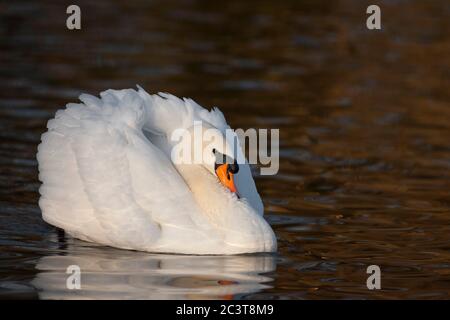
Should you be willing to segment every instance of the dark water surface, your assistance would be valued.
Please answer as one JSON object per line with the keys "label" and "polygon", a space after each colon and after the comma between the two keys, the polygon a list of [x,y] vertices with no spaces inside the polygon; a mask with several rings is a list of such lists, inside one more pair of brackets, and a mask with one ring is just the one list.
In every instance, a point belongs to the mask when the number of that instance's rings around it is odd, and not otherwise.
{"label": "dark water surface", "polygon": [[[382,9],[383,31],[369,31],[365,27],[367,1],[265,1],[225,3],[205,1],[77,1],[82,10],[82,31],[69,31],[65,28],[66,4],[56,1],[8,1],[0,5],[0,298],[273,298],[277,299],[424,298],[448,299],[450,294],[450,8],[449,1],[378,1]],[[164,91],[193,98],[204,106],[219,106],[234,128],[280,128],[280,173],[275,176],[256,177],[256,182],[265,203],[266,214],[278,237],[278,254],[217,257],[160,255],[106,248],[67,237],[59,237],[56,230],[42,221],[39,210],[36,148],[48,119],[68,102],[74,102],[82,91],[94,94],[109,88],[129,88],[139,84],[151,92]],[[83,269],[81,291],[66,290],[66,267],[75,263]],[[366,267],[372,264],[380,265],[382,273],[382,290],[370,291],[366,288]]]}

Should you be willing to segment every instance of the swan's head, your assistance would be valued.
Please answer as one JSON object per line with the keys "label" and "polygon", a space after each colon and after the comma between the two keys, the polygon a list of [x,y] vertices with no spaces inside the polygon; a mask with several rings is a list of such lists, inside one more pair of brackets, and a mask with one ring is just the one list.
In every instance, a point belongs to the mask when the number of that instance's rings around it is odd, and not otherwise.
{"label": "swan's head", "polygon": [[233,159],[226,155],[221,153],[214,148],[213,148],[212,152],[214,153],[215,157],[214,170],[220,182],[232,192],[236,193],[239,198],[239,196],[234,179],[234,175],[239,172],[239,166],[236,159]]}
{"label": "swan's head", "polygon": [[[205,122],[198,122],[183,133],[179,145],[181,149],[174,148],[172,154],[172,160],[176,159],[183,162],[202,166],[218,179],[223,186],[233,193],[239,196],[235,181],[235,176],[239,171],[239,165],[237,161],[237,154],[238,142],[235,136],[229,137],[220,130]],[[187,148],[191,152],[186,152]]]}

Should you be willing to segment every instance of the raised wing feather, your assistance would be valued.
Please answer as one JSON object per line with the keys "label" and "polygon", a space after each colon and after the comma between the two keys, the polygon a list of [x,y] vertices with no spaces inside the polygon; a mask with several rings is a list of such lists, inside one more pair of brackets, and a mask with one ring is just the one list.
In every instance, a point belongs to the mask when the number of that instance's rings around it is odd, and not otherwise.
{"label": "raised wing feather", "polygon": [[[48,122],[49,131],[43,135],[38,154],[40,177],[43,184],[40,190],[42,196],[40,202],[44,219],[50,223],[60,227],[80,238],[118,247],[144,250],[150,247],[155,247],[162,236],[162,229],[184,228],[202,236],[201,230],[209,229],[199,216],[199,212],[188,188],[165,154],[146,139],[141,130],[146,112],[141,99],[134,90],[102,92],[102,100],[86,95],[81,96],[85,104],[69,104],[65,110],[59,111],[53,120]],[[186,236],[194,236],[188,232],[185,232]]]}

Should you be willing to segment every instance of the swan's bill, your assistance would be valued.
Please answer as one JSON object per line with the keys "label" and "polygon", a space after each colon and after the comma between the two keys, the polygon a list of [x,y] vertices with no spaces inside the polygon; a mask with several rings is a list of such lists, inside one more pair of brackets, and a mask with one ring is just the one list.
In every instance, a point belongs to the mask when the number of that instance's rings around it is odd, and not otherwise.
{"label": "swan's bill", "polygon": [[238,165],[236,164],[230,164],[224,163],[226,164],[217,165],[216,168],[216,174],[222,184],[232,192],[236,194],[239,197],[236,186],[234,182],[234,174],[237,173],[238,169]]}

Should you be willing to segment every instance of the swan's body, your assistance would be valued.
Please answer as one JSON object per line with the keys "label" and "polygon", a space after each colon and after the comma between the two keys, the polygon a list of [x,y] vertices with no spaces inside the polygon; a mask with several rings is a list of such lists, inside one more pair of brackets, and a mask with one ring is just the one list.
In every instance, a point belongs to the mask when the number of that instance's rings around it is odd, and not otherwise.
{"label": "swan's body", "polygon": [[42,135],[42,143],[38,146],[39,177],[43,184],[40,189],[41,197],[39,203],[45,221],[63,229],[76,238],[120,248],[156,252],[195,254],[232,254],[254,252],[270,252],[276,250],[276,241],[273,231],[263,217],[263,204],[257,192],[248,164],[241,164],[235,179],[240,198],[224,187],[209,168],[210,164],[173,164],[169,153],[174,144],[168,137],[177,128],[191,129],[195,121],[202,121],[222,134],[229,127],[220,111],[216,109],[208,111],[189,99],[181,100],[168,94],[150,95],[140,88],[137,90],[110,90],[100,93],[101,99],[88,95],[80,95],[81,104],[68,104],[66,109],[57,111],[55,118],[48,122],[48,131]]}

